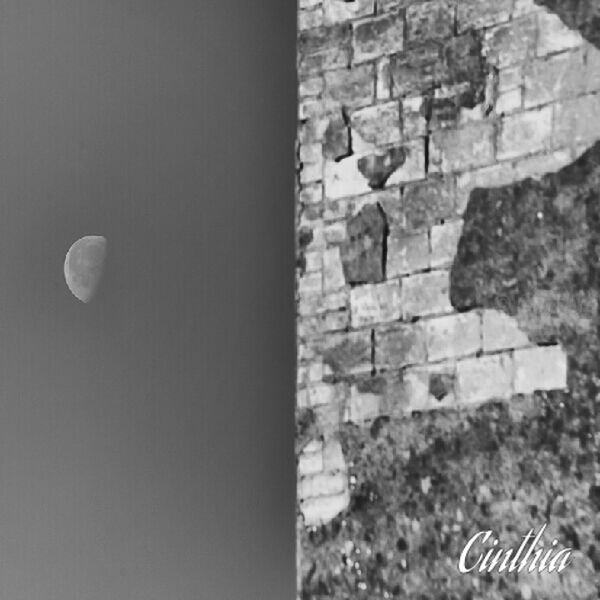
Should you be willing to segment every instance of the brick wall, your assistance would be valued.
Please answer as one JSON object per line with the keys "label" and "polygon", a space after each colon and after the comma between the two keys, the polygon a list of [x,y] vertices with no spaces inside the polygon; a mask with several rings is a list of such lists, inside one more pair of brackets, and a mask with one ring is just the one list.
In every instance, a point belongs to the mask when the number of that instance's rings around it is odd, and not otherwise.
{"label": "brick wall", "polygon": [[300,0],[298,27],[299,108],[297,146],[297,220],[298,242],[297,295],[298,377],[297,410],[299,421],[310,413],[315,433],[299,448],[298,477],[299,510],[305,527],[329,521],[349,504],[347,467],[338,437],[340,422],[368,424],[381,415],[400,416],[431,409],[468,407],[542,390],[563,389],[567,384],[567,356],[559,343],[537,347],[511,316],[494,309],[455,310],[450,297],[450,273],[463,227],[463,215],[472,191],[479,187],[491,188],[531,177],[535,179],[571,163],[600,137],[600,52],[547,8],[530,0]]}

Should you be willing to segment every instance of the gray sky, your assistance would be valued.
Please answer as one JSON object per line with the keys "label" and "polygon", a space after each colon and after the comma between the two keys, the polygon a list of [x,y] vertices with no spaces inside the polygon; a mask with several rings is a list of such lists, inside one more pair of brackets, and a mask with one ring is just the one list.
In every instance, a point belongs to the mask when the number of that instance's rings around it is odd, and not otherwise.
{"label": "gray sky", "polygon": [[[250,9],[241,7],[234,21],[232,4],[206,1],[12,0],[3,3],[0,18],[0,524],[0,600],[183,600],[213,597],[269,598],[293,587],[293,312],[292,129],[288,157],[258,137],[272,121],[275,135],[285,134],[285,122],[293,126],[295,109],[293,71],[269,61],[272,47],[235,47],[245,25],[253,30],[251,44],[264,35]],[[76,302],[64,283],[61,264],[72,241],[90,233],[107,237],[109,255],[103,283],[93,303]],[[254,74],[258,69],[265,78],[264,90],[273,97],[280,84],[289,87],[288,111],[270,116]],[[289,23],[268,4],[271,15],[260,26],[282,28],[281,37],[289,36],[289,61],[293,70],[295,6],[290,7]],[[271,238],[276,228],[289,239],[289,265],[283,247],[273,253],[250,245]],[[271,413],[276,437],[252,429]],[[265,288],[264,272],[277,276],[275,293]],[[286,175],[277,185],[263,176],[276,169]],[[275,394],[272,368],[284,379]],[[253,118],[255,130],[248,136],[241,127]],[[287,346],[282,344],[279,331],[289,334]]]}

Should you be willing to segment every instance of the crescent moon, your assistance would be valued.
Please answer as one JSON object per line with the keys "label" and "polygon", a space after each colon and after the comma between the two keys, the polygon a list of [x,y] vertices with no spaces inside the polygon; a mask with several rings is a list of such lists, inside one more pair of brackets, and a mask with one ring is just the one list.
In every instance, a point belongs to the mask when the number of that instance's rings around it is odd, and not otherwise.
{"label": "crescent moon", "polygon": [[82,237],[72,244],[66,255],[64,263],[64,275],[68,288],[78,300],[87,303],[93,298],[98,288],[102,276],[107,250],[107,241],[103,236],[92,235]]}

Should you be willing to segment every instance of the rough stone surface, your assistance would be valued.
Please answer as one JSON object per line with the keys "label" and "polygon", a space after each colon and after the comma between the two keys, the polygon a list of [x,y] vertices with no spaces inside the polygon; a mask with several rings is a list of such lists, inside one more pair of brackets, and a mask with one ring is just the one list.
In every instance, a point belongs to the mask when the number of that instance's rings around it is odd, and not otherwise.
{"label": "rough stone surface", "polygon": [[[600,209],[600,0],[302,0],[299,9],[299,92],[297,170],[297,281],[298,379],[297,412],[299,598],[457,600],[592,600],[600,589],[600,504],[599,367]],[[547,539],[575,549],[574,563],[559,577],[520,575],[517,580],[499,573],[460,575],[455,564],[464,544],[477,530],[494,529],[504,546],[517,545],[523,534],[547,521]]]}

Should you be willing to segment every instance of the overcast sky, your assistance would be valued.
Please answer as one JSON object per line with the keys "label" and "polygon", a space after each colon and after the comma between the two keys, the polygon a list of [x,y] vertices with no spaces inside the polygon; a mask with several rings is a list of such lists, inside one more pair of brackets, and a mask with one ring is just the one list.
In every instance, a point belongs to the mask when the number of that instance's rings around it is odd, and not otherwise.
{"label": "overcast sky", "polygon": [[[232,5],[207,1],[11,0],[2,3],[0,30],[0,598],[10,600],[190,600],[207,597],[267,597],[264,585],[293,588],[293,464],[282,465],[280,457],[294,454],[291,434],[288,448],[248,427],[250,420],[265,418],[276,404],[289,411],[289,422],[277,426],[283,432],[293,426],[293,337],[284,355],[264,322],[267,311],[275,321],[272,330],[292,329],[292,266],[265,251],[252,263],[247,240],[268,239],[277,228],[287,235],[281,212],[253,224],[257,203],[285,206],[286,198],[273,192],[260,169],[273,170],[273,158],[240,128],[248,118],[282,130],[283,116],[256,115],[261,104],[252,70],[263,64],[265,93],[273,94],[281,80],[267,48],[236,48],[236,38],[244,26],[255,27],[249,9],[240,8],[238,26],[232,19]],[[104,281],[93,303],[76,302],[64,283],[62,268],[66,251],[74,240],[90,233],[107,237],[109,254]],[[290,359],[288,396],[274,398],[266,380],[275,361]],[[279,296],[248,287],[249,278],[260,278],[265,271],[278,272]],[[287,27],[275,10],[263,27],[284,27],[293,61],[293,6]],[[291,155],[277,158],[286,177],[291,214],[293,171]],[[245,483],[240,469],[264,490],[244,500]],[[271,478],[289,472],[286,491],[269,490]],[[289,118],[293,126],[295,87],[290,74]],[[271,566],[271,581],[255,571],[259,560]],[[254,359],[237,352],[241,346],[255,348]],[[252,546],[261,550],[249,557],[250,537],[262,530]],[[240,583],[237,578],[253,569],[256,579]],[[276,519],[289,509],[288,531]],[[289,314],[277,321],[280,306],[289,304]],[[261,329],[243,330],[246,322],[262,323]],[[294,244],[289,218],[289,245]]]}

